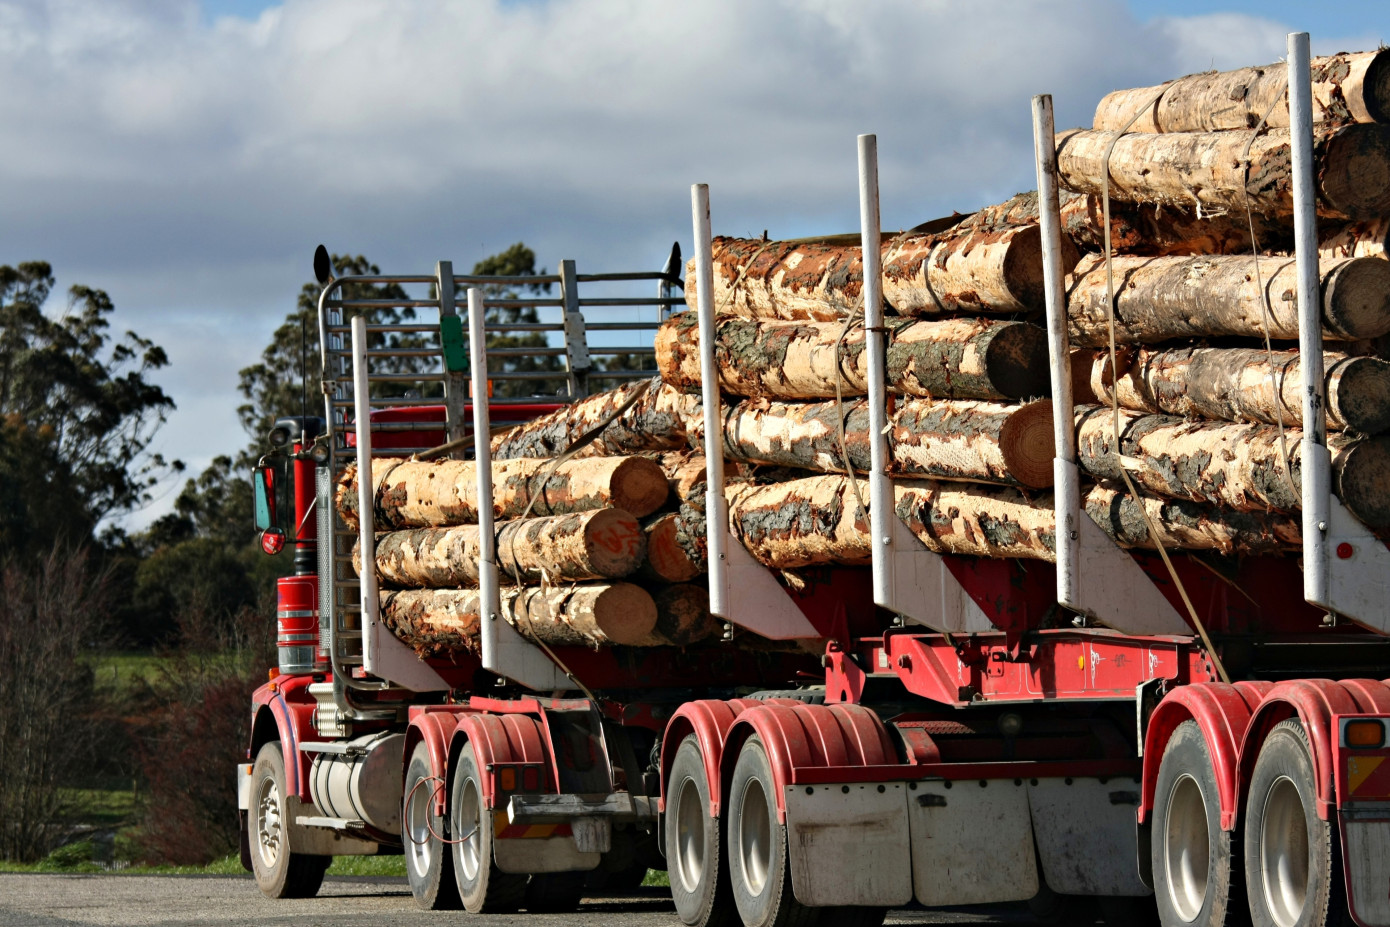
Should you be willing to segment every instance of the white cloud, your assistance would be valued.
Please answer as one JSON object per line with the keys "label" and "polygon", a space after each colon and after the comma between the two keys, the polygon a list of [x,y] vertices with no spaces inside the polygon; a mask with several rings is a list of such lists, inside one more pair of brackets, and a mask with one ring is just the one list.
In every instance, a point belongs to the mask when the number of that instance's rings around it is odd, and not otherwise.
{"label": "white cloud", "polygon": [[551,267],[563,256],[606,270],[658,266],[673,238],[689,239],[688,185],[710,182],[716,230],[784,235],[851,230],[857,225],[854,135],[879,133],[885,225],[896,228],[996,200],[1032,185],[1029,95],[1052,92],[1061,125],[1085,123],[1097,98],[1114,87],[1148,85],[1191,70],[1270,61],[1282,51],[1282,25],[1231,14],[1140,23],[1120,0],[978,0],[967,5],[939,0],[705,0],[699,3],[569,0],[528,3],[355,0],[290,0],[250,21],[222,16],[209,24],[193,0],[67,0],[0,4],[0,115],[8,134],[0,155],[5,221],[0,228],[0,263],[38,257],[52,260],[62,277],[109,288],[127,325],[166,345],[176,364],[164,380],[181,405],[163,444],[193,462],[239,446],[234,371],[252,362],[307,277],[313,245],[367,254],[389,271],[420,272],[442,257],[461,265],[522,239]]}

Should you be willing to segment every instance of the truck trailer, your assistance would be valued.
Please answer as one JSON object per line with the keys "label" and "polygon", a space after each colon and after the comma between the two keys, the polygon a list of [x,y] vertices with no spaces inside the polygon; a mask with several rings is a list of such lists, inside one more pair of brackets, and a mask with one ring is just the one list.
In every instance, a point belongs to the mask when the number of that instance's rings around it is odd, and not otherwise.
{"label": "truck trailer", "polygon": [[[912,900],[930,908],[1029,901],[1037,914],[1065,924],[1093,904],[1109,922],[1220,925],[1249,916],[1259,927],[1390,922],[1390,549],[1335,498],[1325,428],[1307,35],[1290,36],[1289,102],[1303,399],[1301,556],[1214,557],[1121,549],[1082,506],[1073,416],[1054,413],[1055,559],[990,559],[933,552],[902,520],[890,478],[881,226],[874,136],[859,137],[864,348],[868,366],[867,565],[777,571],[756,560],[730,530],[724,454],[707,448],[704,501],[709,605],[723,636],[686,647],[538,643],[502,601],[492,435],[586,397],[599,382],[639,383],[652,347],[593,347],[597,331],[652,332],[685,303],[679,248],[659,273],[582,274],[567,260],[554,275],[517,279],[460,276],[444,261],[431,274],[334,278],[322,248],[316,258],[325,414],[280,420],[254,484],[266,551],[292,544],[295,572],[278,584],[279,665],[252,697],[253,735],[238,775],[244,863],[269,897],[313,896],[333,856],[404,853],[412,895],[424,909],[572,911],[589,886],[635,887],[650,868],[667,870],[676,911],[685,925],[871,925]],[[381,527],[375,460],[472,460],[477,526],[476,648],[423,654],[402,641],[385,619],[374,557]],[[1033,99],[1049,385],[1054,410],[1074,406],[1057,157],[1049,97]],[[692,187],[703,435],[722,435],[708,187]],[[563,371],[499,372],[487,337],[518,330],[552,334]],[[539,308],[558,321],[488,325],[487,308]],[[563,395],[495,394],[500,383],[563,379]],[[430,289],[418,299],[351,296],[385,284]],[[602,289],[656,284],[657,296],[586,295]],[[558,286],[558,299],[515,295],[531,283]],[[381,322],[401,308],[420,311],[421,322]],[[356,510],[355,527],[342,517],[343,492]],[[558,456],[581,454],[586,434]]]}

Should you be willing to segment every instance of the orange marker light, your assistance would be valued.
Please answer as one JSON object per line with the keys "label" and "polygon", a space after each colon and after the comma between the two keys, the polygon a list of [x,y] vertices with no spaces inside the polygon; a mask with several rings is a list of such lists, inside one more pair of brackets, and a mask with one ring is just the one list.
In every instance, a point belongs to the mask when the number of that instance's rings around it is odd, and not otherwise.
{"label": "orange marker light", "polygon": [[1377,720],[1348,721],[1344,727],[1344,735],[1345,743],[1348,747],[1369,748],[1379,748],[1385,744],[1385,729],[1381,721]]}
{"label": "orange marker light", "polygon": [[502,769],[499,776],[499,783],[502,790],[507,791],[511,791],[515,790],[517,784],[516,777],[516,768],[508,766]]}

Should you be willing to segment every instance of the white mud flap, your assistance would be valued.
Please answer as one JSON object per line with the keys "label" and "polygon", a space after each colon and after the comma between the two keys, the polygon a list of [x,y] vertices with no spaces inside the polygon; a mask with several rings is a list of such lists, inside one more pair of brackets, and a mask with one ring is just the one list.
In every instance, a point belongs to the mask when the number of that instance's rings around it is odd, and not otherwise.
{"label": "white mud flap", "polygon": [[1147,896],[1153,892],[1141,879],[1137,861],[1136,814],[1140,785],[1128,776],[1106,778],[1043,778],[1028,786],[1028,797],[1036,842],[1046,882],[1052,890],[1058,893],[1109,896]]}
{"label": "white mud flap", "polygon": [[788,851],[794,894],[800,903],[811,906],[900,906],[912,900],[912,889],[906,783],[897,782],[786,786],[785,794]]}
{"label": "white mud flap", "polygon": [[1342,852],[1347,882],[1349,907],[1357,923],[1365,927],[1382,927],[1390,924],[1390,806],[1373,809],[1343,809],[1339,814],[1342,838]]}
{"label": "white mud flap", "polygon": [[913,875],[916,900],[929,907],[1028,900],[1039,891],[1027,790],[1010,780],[973,780],[952,782],[932,781],[916,783],[917,789],[908,793],[908,812],[911,830]]}

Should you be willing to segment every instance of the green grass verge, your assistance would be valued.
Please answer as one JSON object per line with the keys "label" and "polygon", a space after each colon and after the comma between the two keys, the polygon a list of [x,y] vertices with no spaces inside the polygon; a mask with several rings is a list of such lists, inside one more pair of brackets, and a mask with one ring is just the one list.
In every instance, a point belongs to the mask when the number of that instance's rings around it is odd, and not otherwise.
{"label": "green grass verge", "polygon": [[647,873],[642,882],[642,887],[656,887],[669,888],[670,883],[668,871],[662,870],[650,869]]}

